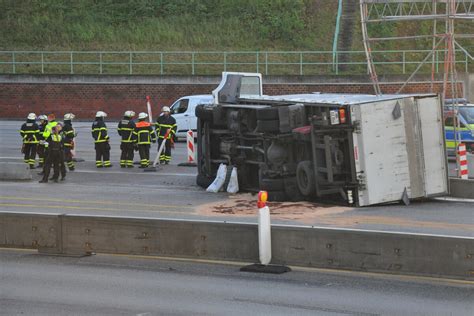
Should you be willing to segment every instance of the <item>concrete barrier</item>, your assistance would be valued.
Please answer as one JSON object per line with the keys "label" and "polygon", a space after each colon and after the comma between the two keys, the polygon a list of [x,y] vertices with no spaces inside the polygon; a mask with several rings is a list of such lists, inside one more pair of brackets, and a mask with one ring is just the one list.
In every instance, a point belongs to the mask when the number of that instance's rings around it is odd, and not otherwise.
{"label": "concrete barrier", "polygon": [[[171,257],[211,259],[233,261],[258,262],[258,244],[257,225],[251,224],[177,220],[58,215],[0,213],[0,247],[16,247],[37,249],[43,253],[53,253],[67,255],[80,255],[99,253],[166,256]],[[273,225],[272,230],[272,263],[299,266],[430,276],[474,280],[474,238],[355,230]]]}
{"label": "concrete barrier", "polygon": [[474,179],[467,179],[451,178],[449,179],[450,187],[450,196],[460,198],[474,199]]}
{"label": "concrete barrier", "polygon": [[30,180],[32,179],[32,175],[30,170],[27,164],[22,163],[4,162],[0,162],[0,180]]}

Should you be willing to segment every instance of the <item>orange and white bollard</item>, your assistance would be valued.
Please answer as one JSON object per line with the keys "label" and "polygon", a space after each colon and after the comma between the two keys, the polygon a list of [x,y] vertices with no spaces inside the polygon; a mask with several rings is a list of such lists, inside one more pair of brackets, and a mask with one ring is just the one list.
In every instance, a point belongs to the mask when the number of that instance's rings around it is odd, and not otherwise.
{"label": "orange and white bollard", "polygon": [[468,171],[468,164],[466,146],[463,142],[458,145],[458,161],[459,169],[458,174],[461,179],[468,179],[469,174]]}
{"label": "orange and white bollard", "polygon": [[260,191],[258,195],[258,200],[257,205],[259,209],[258,226],[259,253],[259,257],[261,265],[267,265],[270,263],[272,255],[271,250],[271,230],[270,215],[270,211],[266,203],[268,199],[268,193],[265,191]]}
{"label": "orange and white bollard", "polygon": [[187,158],[188,156],[187,162],[190,163],[195,163],[194,136],[194,134],[192,130],[188,130],[187,133]]}

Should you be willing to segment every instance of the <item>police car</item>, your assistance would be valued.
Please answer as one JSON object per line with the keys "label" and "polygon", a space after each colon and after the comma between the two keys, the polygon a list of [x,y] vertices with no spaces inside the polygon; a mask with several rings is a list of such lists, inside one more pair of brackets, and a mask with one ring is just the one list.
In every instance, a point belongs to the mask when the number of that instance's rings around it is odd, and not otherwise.
{"label": "police car", "polygon": [[457,108],[458,112],[456,120],[455,117],[455,111],[454,100],[446,100],[444,110],[444,122],[445,130],[446,148],[449,156],[454,156],[456,153],[455,149],[456,141],[464,143],[468,152],[474,153],[474,104],[470,104],[464,99],[457,99],[458,104]]}

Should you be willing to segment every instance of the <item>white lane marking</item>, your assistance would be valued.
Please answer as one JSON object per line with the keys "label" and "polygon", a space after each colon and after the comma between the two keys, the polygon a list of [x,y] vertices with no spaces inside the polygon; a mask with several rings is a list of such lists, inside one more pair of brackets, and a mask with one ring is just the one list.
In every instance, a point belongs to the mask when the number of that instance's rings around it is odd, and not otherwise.
{"label": "white lane marking", "polygon": [[447,197],[438,197],[436,198],[432,198],[435,200],[451,202],[457,202],[470,203],[474,203],[474,199],[463,198]]}

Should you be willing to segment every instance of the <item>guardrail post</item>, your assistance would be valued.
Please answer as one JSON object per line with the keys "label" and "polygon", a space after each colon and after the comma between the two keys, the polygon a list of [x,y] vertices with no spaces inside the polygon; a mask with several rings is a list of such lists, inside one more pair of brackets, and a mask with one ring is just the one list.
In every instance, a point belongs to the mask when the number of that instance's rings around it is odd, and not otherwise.
{"label": "guardrail post", "polygon": [[131,75],[133,73],[132,66],[132,52],[129,52],[129,74]]}
{"label": "guardrail post", "polygon": [[99,63],[100,68],[99,70],[101,75],[103,72],[102,57],[102,52],[99,52]]}
{"label": "guardrail post", "polygon": [[192,52],[192,75],[195,75],[195,54],[196,53]]}
{"label": "guardrail post", "polygon": [[41,52],[41,73],[44,74],[44,54],[45,53]]}
{"label": "guardrail post", "polygon": [[304,53],[300,52],[300,74],[302,77],[303,73],[303,54]]}
{"label": "guardrail post", "polygon": [[256,54],[256,71],[258,74],[259,70],[259,51],[257,51]]}
{"label": "guardrail post", "polygon": [[268,75],[268,52],[265,52],[265,75]]}
{"label": "guardrail post", "polygon": [[339,73],[339,65],[338,61],[339,57],[339,52],[336,52],[335,59],[335,74],[338,75]]}
{"label": "guardrail post", "polygon": [[160,52],[160,74],[163,75],[163,52]]}
{"label": "guardrail post", "polygon": [[73,52],[70,52],[70,73],[72,74],[74,73],[73,66]]}
{"label": "guardrail post", "polygon": [[223,53],[224,63],[224,72],[228,71],[227,70],[227,52],[225,52]]}
{"label": "guardrail post", "polygon": [[406,72],[406,64],[405,66],[406,58],[405,53],[407,52],[403,51],[402,54],[402,70],[403,68],[402,73],[405,74]]}
{"label": "guardrail post", "polygon": [[13,74],[16,74],[16,66],[15,62],[16,64],[15,57],[15,52],[12,52],[12,68]]}

